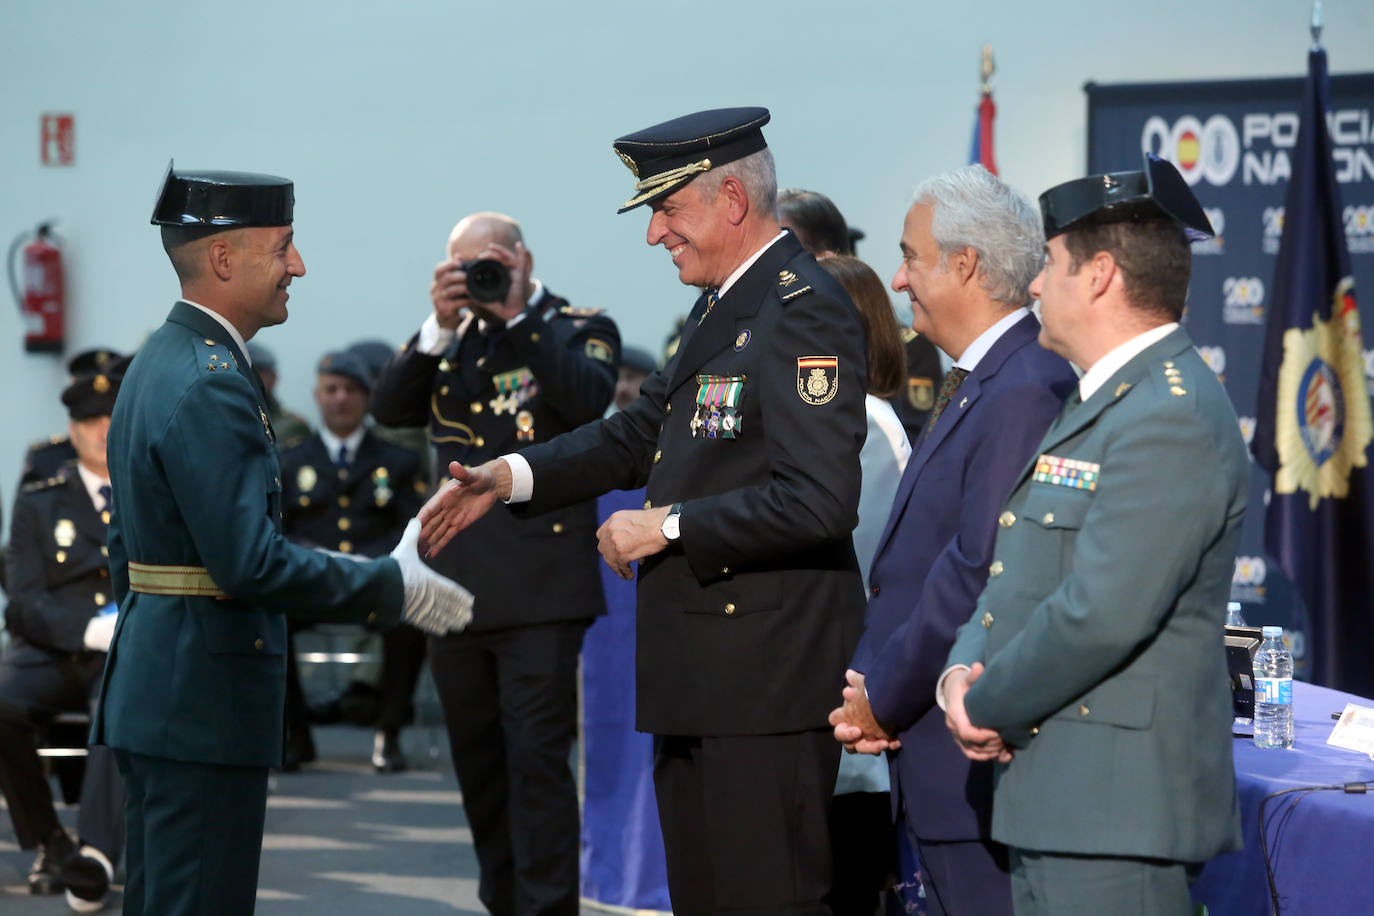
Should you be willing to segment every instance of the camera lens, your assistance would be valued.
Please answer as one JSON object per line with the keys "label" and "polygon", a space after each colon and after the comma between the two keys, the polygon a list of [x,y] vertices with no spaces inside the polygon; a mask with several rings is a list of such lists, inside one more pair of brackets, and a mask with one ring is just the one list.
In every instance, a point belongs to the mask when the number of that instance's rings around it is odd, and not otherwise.
{"label": "camera lens", "polygon": [[504,264],[494,259],[478,259],[462,264],[466,276],[466,282],[469,293],[474,299],[484,302],[498,302],[505,299],[510,289],[511,279],[509,272]]}

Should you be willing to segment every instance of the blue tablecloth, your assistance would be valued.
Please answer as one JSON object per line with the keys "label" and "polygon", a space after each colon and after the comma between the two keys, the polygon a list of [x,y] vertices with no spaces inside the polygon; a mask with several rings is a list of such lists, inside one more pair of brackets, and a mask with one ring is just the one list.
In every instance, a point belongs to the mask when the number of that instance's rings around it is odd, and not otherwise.
{"label": "blue tablecloth", "polygon": [[[1271,793],[1300,786],[1341,784],[1366,781],[1374,784],[1374,762],[1364,755],[1328,746],[1325,742],[1335,724],[1330,713],[1342,711],[1348,701],[1374,707],[1374,701],[1304,683],[1294,683],[1296,734],[1293,750],[1258,749],[1250,739],[1235,739],[1234,750],[1245,850],[1212,859],[1193,888],[1193,899],[1208,906],[1210,916],[1265,916],[1272,911],[1258,828],[1260,801]],[[1374,866],[1374,790],[1366,794],[1322,791],[1284,795],[1266,805],[1266,832],[1282,914],[1374,914],[1374,895],[1369,882],[1369,869]]]}

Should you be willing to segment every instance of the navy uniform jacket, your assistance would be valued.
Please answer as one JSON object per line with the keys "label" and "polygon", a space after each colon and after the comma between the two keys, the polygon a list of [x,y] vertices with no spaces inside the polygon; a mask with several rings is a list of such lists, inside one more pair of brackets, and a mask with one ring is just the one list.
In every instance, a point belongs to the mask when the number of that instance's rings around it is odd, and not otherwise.
{"label": "navy uniform jacket", "polygon": [[1232,707],[1222,633],[1240,527],[1246,506],[1249,461],[1230,400],[1183,330],[1177,329],[1129,361],[1084,403],[1074,394],[1020,474],[1001,517],[989,581],[970,621],[960,629],[949,662],[987,666],[965,697],[972,723],[997,730],[1016,752],[1012,762],[996,768],[992,836],[1010,846],[1042,852],[1141,857],[1197,863],[1241,845],[1231,738]]}
{"label": "navy uniform jacket", "polygon": [[48,664],[56,657],[85,653],[83,638],[88,621],[114,600],[106,552],[106,524],[98,513],[75,465],[68,465],[56,477],[24,487],[15,503],[8,559],[10,579],[5,624],[12,640],[4,658],[9,665]]}
{"label": "navy uniform jacket", "polygon": [[54,434],[30,445],[26,451],[21,470],[21,485],[44,481],[57,475],[63,466],[77,459],[76,451],[67,434]]}
{"label": "navy uniform jacket", "polygon": [[[539,513],[607,491],[645,486],[652,507],[683,501],[680,542],[640,562],[637,596],[637,728],[667,735],[758,735],[823,728],[862,625],[863,592],[850,535],[857,521],[860,480],[859,453],[866,436],[866,346],[857,313],[845,292],[789,234],[766,249],[698,326],[706,302],[699,300],[674,359],[644,382],[641,397],[620,413],[522,453],[533,467],[533,499],[517,511]],[[742,379],[737,436],[693,436],[699,394],[708,400],[721,389],[709,377]]]}
{"label": "navy uniform jacket", "polygon": [[318,432],[280,454],[283,488],[283,532],[296,543],[370,557],[386,555],[395,547],[408,521],[418,513],[426,487],[417,477],[419,460],[413,451],[386,442],[369,431],[364,433],[351,464],[341,472],[335,465]]}
{"label": "navy uniform jacket", "polygon": [[934,692],[957,629],[968,619],[985,584],[1001,507],[1014,481],[1077,381],[1068,362],[1037,344],[1040,324],[1029,314],[1005,331],[961,384],[928,436],[919,441],[904,473],[871,569],[865,631],[851,667],[865,674],[869,701],[878,720],[899,730],[902,748],[891,757],[893,778],[919,836],[928,840],[970,840],[988,836],[991,815],[992,765],[971,765],[951,739]]}
{"label": "navy uniform jacket", "polygon": [[[320,620],[396,622],[404,601],[400,569],[391,558],[361,564],[293,545],[281,535],[281,476],[265,400],[246,359],[216,320],[192,306],[179,302],[137,355],[123,381],[112,419],[107,448],[116,508],[109,530],[110,569],[120,611],[93,730],[93,742],[142,754],[186,761],[266,767],[281,764],[287,615]],[[205,568],[225,598],[130,591],[129,563]]]}
{"label": "navy uniform jacket", "polygon": [[[516,325],[502,329],[484,327],[470,314],[458,328],[456,338],[442,357],[417,352],[413,337],[381,373],[373,392],[371,408],[376,421],[391,426],[428,426],[442,477],[453,459],[470,466],[556,436],[602,416],[615,391],[620,344],[615,322],[598,310],[576,309],[546,291]],[[469,631],[479,632],[530,624],[587,619],[605,613],[595,533],[597,526],[594,501],[583,500],[537,519],[520,519],[507,512],[492,512],[460,534],[431,563],[436,570],[462,583],[476,596]]]}

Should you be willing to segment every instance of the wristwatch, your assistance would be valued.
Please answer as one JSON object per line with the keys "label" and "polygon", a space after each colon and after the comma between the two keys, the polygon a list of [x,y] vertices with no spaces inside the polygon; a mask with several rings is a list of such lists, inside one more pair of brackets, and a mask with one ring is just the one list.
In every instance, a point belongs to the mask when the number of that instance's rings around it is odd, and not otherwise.
{"label": "wristwatch", "polygon": [[667,541],[671,543],[678,541],[681,535],[680,528],[680,516],[683,504],[679,502],[672,505],[661,526],[661,532]]}

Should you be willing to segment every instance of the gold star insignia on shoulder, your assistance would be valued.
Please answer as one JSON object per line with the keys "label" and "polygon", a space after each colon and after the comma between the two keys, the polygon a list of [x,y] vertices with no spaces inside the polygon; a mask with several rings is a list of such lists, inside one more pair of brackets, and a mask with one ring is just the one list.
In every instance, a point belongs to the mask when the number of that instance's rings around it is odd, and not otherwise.
{"label": "gold star insignia on shoulder", "polygon": [[1187,390],[1178,385],[1172,385],[1169,391],[1175,396],[1181,397],[1187,394]]}
{"label": "gold star insignia on shoulder", "polygon": [[786,287],[797,281],[798,277],[794,272],[786,269],[779,272],[779,286]]}
{"label": "gold star insignia on shoulder", "polygon": [[916,331],[909,327],[902,327],[899,332],[900,339],[903,344],[907,344],[920,335]]}
{"label": "gold star insignia on shoulder", "polygon": [[1131,383],[1125,382],[1121,382],[1115,390],[1114,397],[1119,398],[1128,391],[1132,387]]}

